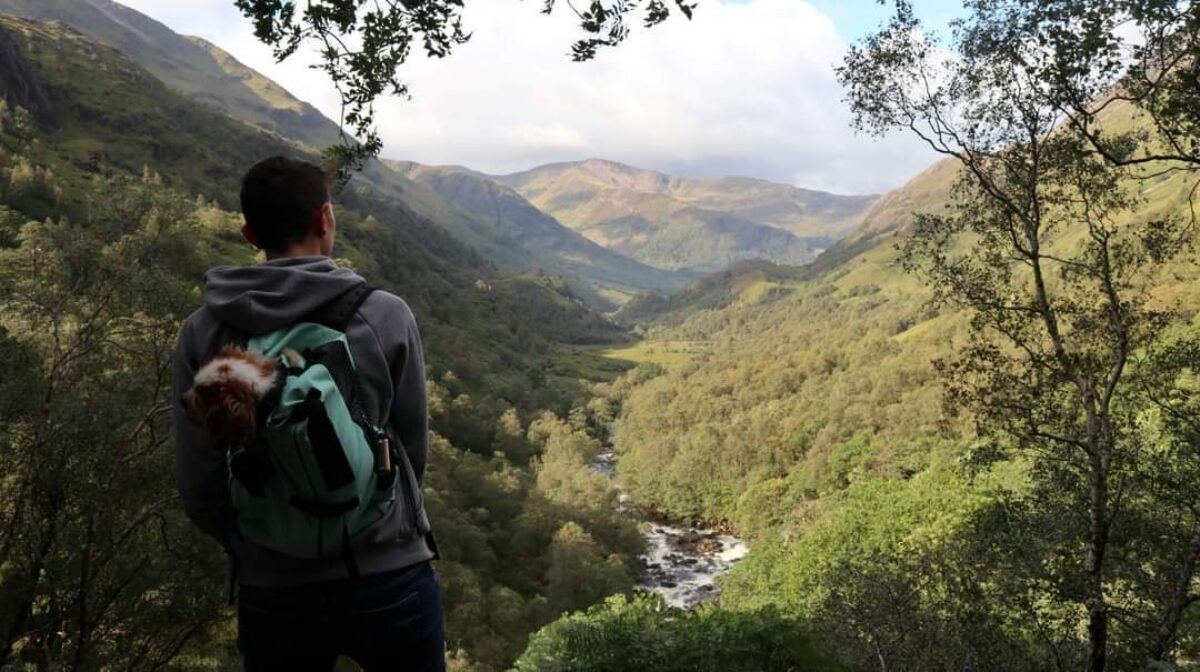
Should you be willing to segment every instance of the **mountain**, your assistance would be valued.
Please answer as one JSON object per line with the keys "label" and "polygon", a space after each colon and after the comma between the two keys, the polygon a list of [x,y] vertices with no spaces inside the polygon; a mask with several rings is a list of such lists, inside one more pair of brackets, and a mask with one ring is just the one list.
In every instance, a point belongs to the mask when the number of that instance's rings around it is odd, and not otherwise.
{"label": "mountain", "polygon": [[[395,201],[418,217],[433,221],[503,271],[541,270],[568,275],[575,292],[597,307],[608,311],[639,292],[671,293],[698,273],[722,270],[741,260],[763,258],[792,265],[808,262],[845,232],[871,197],[842,197],[751,179],[687,180],[599,161],[548,166],[498,180],[515,188],[501,197],[509,206],[498,215],[492,201],[502,195],[470,172],[438,177],[431,172],[396,171],[373,160],[356,179],[381,198]],[[339,140],[337,124],[205,39],[178,35],[165,25],[111,0],[0,0],[0,11],[30,18],[60,21],[92,39],[119,50],[174,89],[233,116],[309,148],[319,149]],[[561,199],[547,193],[567,191],[587,201],[583,220],[574,212],[560,213]],[[557,226],[556,218],[597,245]],[[516,202],[522,190],[536,208]],[[574,165],[586,171],[560,170]]]}
{"label": "mountain", "polygon": [[[76,215],[88,209],[72,176],[84,181],[100,176],[154,172],[163,185],[233,210],[242,170],[259,157],[288,152],[318,161],[313,152],[175,92],[116,50],[59,25],[0,15],[0,49],[7,57],[0,62],[0,82],[20,82],[0,92],[11,108],[35,103],[33,114],[49,155],[42,158],[66,184],[56,209]],[[573,299],[537,279],[501,276],[479,252],[433,222],[405,207],[395,190],[421,191],[420,185],[400,186],[387,193],[366,182],[346,188],[338,200],[346,220],[344,244],[364,265],[380,268],[383,276],[405,280],[402,294],[431,319],[430,330],[449,329],[443,344],[431,339],[432,348],[450,347],[475,325],[511,324],[493,313],[505,303],[547,300],[589,322],[586,341],[603,332],[620,338],[616,329],[582,306],[567,307]],[[518,298],[495,288],[515,287],[514,283],[536,284],[550,293],[540,296],[521,287]],[[362,246],[366,240],[389,240],[387,251]],[[480,281],[494,288],[485,302],[477,297]],[[26,214],[46,216],[34,209]]]}
{"label": "mountain", "polygon": [[97,42],[117,49],[173,89],[209,103],[231,115],[318,149],[338,140],[338,127],[312,106],[296,99],[270,80],[242,65],[211,44],[197,38],[186,38],[147,16],[111,0],[0,0],[0,12],[45,21],[60,21]]}
{"label": "mountain", "polygon": [[[650,267],[599,245],[561,224],[551,216],[541,211],[513,189],[484,175],[465,168],[452,166],[429,166],[411,162],[385,161],[387,165],[409,179],[427,187],[474,218],[513,240],[547,264],[549,270],[577,277],[589,282],[601,293],[621,303],[630,295],[647,290],[669,293],[683,287],[689,276]],[[624,294],[615,297],[611,290]]]}
{"label": "mountain", "polygon": [[916,175],[903,185],[877,199],[862,218],[859,226],[820,255],[807,269],[811,276],[837,268],[856,256],[879,245],[881,241],[902,233],[911,222],[915,213],[923,212],[933,214],[940,214],[951,204],[951,191],[960,171],[954,159],[946,159],[937,162]]}
{"label": "mountain", "polygon": [[895,261],[892,242],[904,233],[917,213],[937,214],[946,211],[952,203],[951,191],[960,169],[953,159],[945,159],[935,163],[911,178],[903,185],[874,199],[857,226],[807,265],[797,268],[762,261],[740,263],[724,271],[707,275],[694,281],[681,291],[667,297],[643,295],[622,306],[614,317],[625,323],[678,325],[701,310],[719,310],[757,300],[763,287],[774,287],[771,295],[777,297],[798,287],[836,278],[857,277],[867,270],[874,284],[907,284],[907,278],[890,265]]}
{"label": "mountain", "polygon": [[872,240],[884,235],[900,230],[910,222],[914,213],[927,212],[940,212],[951,203],[951,190],[960,170],[956,161],[952,159],[942,159],[909,179],[905,184],[877,199],[861,219],[861,224],[839,242],[849,244]]}
{"label": "mountain", "polygon": [[725,177],[713,179],[671,178],[669,194],[675,198],[703,208],[732,213],[750,220],[786,230],[801,238],[819,238],[838,239],[854,229],[867,209],[878,197],[874,195],[857,195],[847,196],[806,189],[760,179],[741,177]]}
{"label": "mountain", "polygon": [[660,268],[719,271],[741,260],[760,258],[787,264],[804,264],[856,226],[864,210],[875,200],[873,196],[839,196],[746,178],[695,179],[674,177],[605,160],[592,159],[588,161],[552,164],[495,178],[515,189],[539,208],[598,243]]}
{"label": "mountain", "polygon": [[[266,77],[248,67],[217,46],[201,38],[179,35],[163,24],[111,0],[0,0],[0,12],[41,20],[61,22],[93,40],[117,49],[171,88],[235,117],[316,151],[339,140],[338,125]],[[569,230],[549,232],[553,227],[563,228],[548,217],[539,218],[528,213],[504,223],[466,211],[424,183],[407,178],[378,161],[371,161],[356,179],[379,198],[389,200],[427,221],[432,221],[475,250],[500,270],[525,271],[539,269],[580,278],[581,282],[569,282],[578,294],[600,309],[611,310],[637,291],[669,292],[683,285],[687,277],[649,268],[582,240]],[[534,229],[522,233],[521,224],[529,223]]]}
{"label": "mountain", "polygon": [[[266,77],[237,61],[234,57],[202,38],[179,35],[160,22],[111,0],[0,0],[0,12],[37,20],[61,22],[92,40],[116,49],[176,91],[203,102],[231,116],[317,151],[339,140],[337,124]],[[383,197],[394,198],[418,215],[433,221],[479,251],[487,259],[502,269],[519,270],[535,267],[538,262],[531,255],[447,203],[426,188],[403,179],[376,162],[371,162],[359,177]],[[296,151],[284,145],[282,151]]]}

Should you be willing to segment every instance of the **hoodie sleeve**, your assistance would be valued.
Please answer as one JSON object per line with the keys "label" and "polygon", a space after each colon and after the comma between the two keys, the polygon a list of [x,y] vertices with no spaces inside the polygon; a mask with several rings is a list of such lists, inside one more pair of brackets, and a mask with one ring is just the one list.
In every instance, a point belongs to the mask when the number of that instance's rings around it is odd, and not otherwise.
{"label": "hoodie sleeve", "polygon": [[189,318],[182,327],[175,355],[173,378],[173,422],[178,461],[178,484],[185,511],[190,519],[204,532],[215,539],[225,547],[230,548],[232,541],[232,514],[228,488],[226,459],[224,453],[215,447],[206,432],[187,418],[182,403],[182,395],[191,387],[197,366],[197,342],[193,320]]}
{"label": "hoodie sleeve", "polygon": [[394,389],[390,417],[391,423],[406,450],[418,481],[423,480],[428,454],[428,415],[424,357],[421,340],[416,321],[408,305],[401,300],[397,300],[399,312],[397,334],[399,338],[391,362],[391,375]]}

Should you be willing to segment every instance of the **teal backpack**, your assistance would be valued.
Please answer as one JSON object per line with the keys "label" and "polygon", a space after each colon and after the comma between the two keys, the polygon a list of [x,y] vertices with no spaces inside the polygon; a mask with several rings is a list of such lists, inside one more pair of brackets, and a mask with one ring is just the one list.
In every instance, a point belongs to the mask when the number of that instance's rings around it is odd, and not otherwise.
{"label": "teal backpack", "polygon": [[290,557],[312,559],[343,557],[351,574],[358,574],[353,549],[357,538],[387,517],[386,536],[407,539],[428,532],[419,486],[405,450],[388,426],[373,425],[363,408],[360,384],[345,333],[346,326],[373,289],[362,283],[318,311],[289,327],[248,339],[246,348],[278,361],[277,385],[258,410],[258,432],[252,444],[231,447],[229,455],[231,497],[238,533],[249,542]]}

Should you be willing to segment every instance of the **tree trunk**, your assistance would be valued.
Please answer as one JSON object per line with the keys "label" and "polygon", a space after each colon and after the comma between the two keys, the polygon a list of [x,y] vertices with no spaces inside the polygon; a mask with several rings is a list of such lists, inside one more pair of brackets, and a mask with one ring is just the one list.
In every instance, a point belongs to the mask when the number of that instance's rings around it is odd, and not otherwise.
{"label": "tree trunk", "polygon": [[1086,667],[1086,672],[1101,672],[1105,671],[1108,627],[1108,618],[1107,607],[1102,600],[1098,603],[1093,602],[1089,607],[1088,640]]}
{"label": "tree trunk", "polygon": [[1083,389],[1088,418],[1089,458],[1089,540],[1085,565],[1086,575],[1086,604],[1088,611],[1088,637],[1085,672],[1104,672],[1106,663],[1109,616],[1108,607],[1104,594],[1103,569],[1109,530],[1108,491],[1107,475],[1111,450],[1109,438],[1111,434],[1104,425],[1105,417],[1097,412],[1094,406],[1093,387],[1087,384]]}
{"label": "tree trunk", "polygon": [[1087,560],[1087,578],[1088,638],[1086,672],[1104,672],[1106,665],[1106,657],[1109,615],[1107,602],[1104,596],[1102,568],[1107,541],[1107,521],[1106,510],[1107,489],[1103,471],[1094,470],[1092,476],[1091,496],[1092,502],[1090,537]]}

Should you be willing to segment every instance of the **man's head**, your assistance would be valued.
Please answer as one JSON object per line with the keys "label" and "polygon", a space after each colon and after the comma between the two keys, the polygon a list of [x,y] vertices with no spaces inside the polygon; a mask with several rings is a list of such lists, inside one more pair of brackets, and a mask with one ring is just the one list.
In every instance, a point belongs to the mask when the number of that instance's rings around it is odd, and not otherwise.
{"label": "man's head", "polygon": [[240,195],[245,224],[242,230],[243,236],[252,244],[264,250],[269,258],[314,255],[331,255],[336,225],[331,203],[331,181],[326,171],[311,162],[280,156],[266,159],[254,165],[244,177]]}

